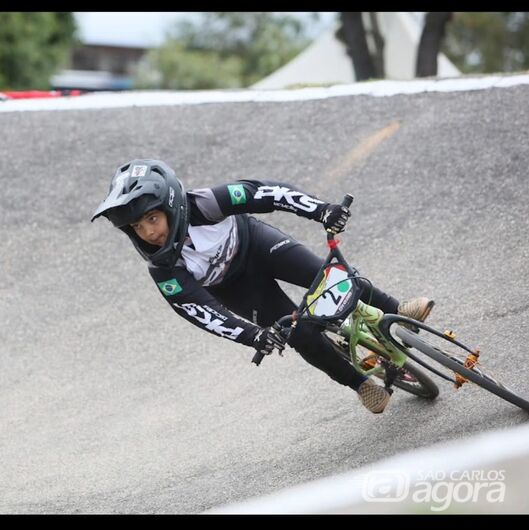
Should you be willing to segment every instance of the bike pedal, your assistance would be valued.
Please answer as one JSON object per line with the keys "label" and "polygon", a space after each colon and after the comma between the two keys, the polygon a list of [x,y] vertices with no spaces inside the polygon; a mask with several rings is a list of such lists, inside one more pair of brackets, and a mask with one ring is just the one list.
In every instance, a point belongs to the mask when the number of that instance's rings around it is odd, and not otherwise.
{"label": "bike pedal", "polygon": [[363,358],[360,365],[364,370],[368,370],[376,367],[377,363],[377,359],[376,354],[372,353]]}

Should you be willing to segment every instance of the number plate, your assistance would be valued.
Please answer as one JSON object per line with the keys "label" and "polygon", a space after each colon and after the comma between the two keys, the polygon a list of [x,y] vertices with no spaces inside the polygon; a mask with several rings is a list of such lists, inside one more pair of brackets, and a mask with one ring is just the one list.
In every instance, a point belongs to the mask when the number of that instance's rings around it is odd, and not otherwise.
{"label": "number plate", "polygon": [[[343,265],[330,265],[324,269],[324,275],[322,280],[313,293],[309,294],[307,298],[308,309],[309,313],[315,316],[333,316],[341,311],[345,308],[351,297],[353,292],[353,286],[351,280],[347,278],[348,274]],[[324,290],[331,288],[323,294],[311,305],[311,304]]]}

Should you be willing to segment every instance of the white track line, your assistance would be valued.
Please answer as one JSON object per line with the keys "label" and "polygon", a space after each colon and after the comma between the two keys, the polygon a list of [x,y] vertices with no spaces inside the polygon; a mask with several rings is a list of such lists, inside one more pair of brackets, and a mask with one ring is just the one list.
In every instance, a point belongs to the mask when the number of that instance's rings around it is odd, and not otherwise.
{"label": "white track line", "polygon": [[325,99],[334,97],[359,95],[379,97],[426,92],[449,92],[483,90],[491,88],[503,88],[529,84],[529,74],[490,76],[482,77],[465,77],[449,79],[437,79],[402,81],[384,80],[343,85],[286,90],[256,90],[252,89],[238,90],[178,91],[154,91],[102,92],[73,97],[11,100],[0,102],[0,112],[67,110],[81,110],[111,108],[188,105],[211,103],[258,102],[287,102]]}

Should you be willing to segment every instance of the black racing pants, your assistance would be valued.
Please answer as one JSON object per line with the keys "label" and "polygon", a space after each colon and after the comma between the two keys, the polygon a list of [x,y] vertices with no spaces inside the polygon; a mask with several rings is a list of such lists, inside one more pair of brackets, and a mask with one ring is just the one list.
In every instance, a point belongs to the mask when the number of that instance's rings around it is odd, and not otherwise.
{"label": "black racing pants", "polygon": [[[277,283],[277,279],[306,288],[310,286],[322,265],[324,260],[314,254],[306,247],[278,229],[254,218],[249,216],[249,229],[250,241],[245,265],[236,277],[217,286],[207,287],[209,291],[231,311],[263,327],[270,326],[281,317],[292,313],[297,307]],[[325,341],[321,334],[323,327],[316,323],[300,320],[288,342],[307,362],[323,371],[338,383],[356,389],[365,379]],[[375,287],[361,279],[362,294],[360,298],[367,303],[371,295],[371,304],[387,313],[397,313],[398,301]]]}

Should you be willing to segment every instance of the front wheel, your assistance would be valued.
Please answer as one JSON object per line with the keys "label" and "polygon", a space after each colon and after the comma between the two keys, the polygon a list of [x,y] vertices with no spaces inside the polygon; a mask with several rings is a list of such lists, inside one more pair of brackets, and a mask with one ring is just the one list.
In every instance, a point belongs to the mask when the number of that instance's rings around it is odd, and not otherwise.
{"label": "front wheel", "polygon": [[410,347],[414,348],[445,367],[472,382],[507,401],[529,412],[529,402],[519,396],[500,382],[494,377],[484,371],[478,362],[473,368],[466,367],[464,360],[456,355],[441,348],[431,344],[411,331],[400,326],[396,326],[395,333],[402,342]]}

